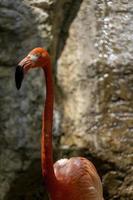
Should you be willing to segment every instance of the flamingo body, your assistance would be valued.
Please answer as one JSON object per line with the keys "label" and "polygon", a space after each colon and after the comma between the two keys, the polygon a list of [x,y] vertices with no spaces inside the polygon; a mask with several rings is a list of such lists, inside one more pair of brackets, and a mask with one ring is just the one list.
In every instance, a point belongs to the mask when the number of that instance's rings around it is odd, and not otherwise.
{"label": "flamingo body", "polygon": [[23,79],[25,74],[27,73],[29,69],[37,67],[41,67],[44,71],[46,86],[46,97],[44,105],[44,109],[42,121],[42,133],[41,150],[42,172],[44,183],[48,191],[51,200],[103,200],[103,196],[102,185],[98,174],[93,164],[88,160],[82,157],[75,157],[68,159],[62,159],[53,164],[52,134],[53,111],[54,93],[53,88],[52,73],[51,62],[50,57],[48,53],[45,49],[39,47],[34,49],[21,61],[16,69],[15,79],[16,81],[16,86],[18,90],[21,86],[21,83]]}
{"label": "flamingo body", "polygon": [[52,200],[102,200],[102,187],[100,179],[94,166],[90,161],[82,157],[73,157],[69,159],[62,159],[58,161],[54,164],[54,170],[57,181],[58,182],[56,190],[52,195]]}

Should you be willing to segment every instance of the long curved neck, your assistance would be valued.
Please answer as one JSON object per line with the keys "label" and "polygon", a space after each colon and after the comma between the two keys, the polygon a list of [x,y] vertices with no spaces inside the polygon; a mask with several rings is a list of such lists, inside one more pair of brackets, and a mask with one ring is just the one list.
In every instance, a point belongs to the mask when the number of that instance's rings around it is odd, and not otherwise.
{"label": "long curved neck", "polygon": [[43,69],[45,77],[46,85],[46,97],[44,105],[44,109],[42,121],[42,141],[41,150],[42,168],[42,173],[44,180],[45,183],[48,188],[53,186],[50,184],[53,184],[55,182],[55,178],[53,166],[53,158],[52,139],[52,133],[53,115],[53,108],[54,98],[53,85],[52,74],[51,63],[49,62],[48,66],[44,68]]}

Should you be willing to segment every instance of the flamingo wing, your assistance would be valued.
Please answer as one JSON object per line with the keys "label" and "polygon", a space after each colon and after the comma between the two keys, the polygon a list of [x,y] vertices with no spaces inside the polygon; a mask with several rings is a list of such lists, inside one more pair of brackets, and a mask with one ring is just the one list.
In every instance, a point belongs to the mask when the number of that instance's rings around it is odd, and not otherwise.
{"label": "flamingo wing", "polygon": [[72,157],[74,158],[66,159],[62,159],[58,161],[54,164],[54,170],[57,180],[59,184],[59,192],[57,188],[57,193],[59,193],[60,199],[58,196],[58,200],[103,200],[103,194],[101,181],[99,176],[93,164],[88,160],[84,158],[80,157]]}

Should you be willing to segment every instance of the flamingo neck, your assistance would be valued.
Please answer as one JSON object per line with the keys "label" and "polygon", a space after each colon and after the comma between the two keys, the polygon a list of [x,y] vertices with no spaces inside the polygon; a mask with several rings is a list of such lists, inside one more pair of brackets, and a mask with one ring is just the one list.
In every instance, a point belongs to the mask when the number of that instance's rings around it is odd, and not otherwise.
{"label": "flamingo neck", "polygon": [[42,121],[42,139],[41,150],[42,168],[42,173],[44,180],[45,183],[48,188],[52,186],[50,185],[53,184],[55,180],[55,178],[53,166],[53,158],[52,139],[52,132],[53,116],[53,112],[54,94],[53,88],[52,71],[51,64],[45,68],[43,68],[44,73],[45,77],[46,85],[46,97],[44,105],[44,109]]}

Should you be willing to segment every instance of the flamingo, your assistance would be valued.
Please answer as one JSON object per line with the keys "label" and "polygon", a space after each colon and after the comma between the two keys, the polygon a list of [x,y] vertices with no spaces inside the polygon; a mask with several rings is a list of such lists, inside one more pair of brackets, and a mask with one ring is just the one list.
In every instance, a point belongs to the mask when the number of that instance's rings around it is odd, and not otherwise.
{"label": "flamingo", "polygon": [[30,52],[25,58],[21,60],[16,68],[15,77],[16,85],[17,89],[20,89],[24,76],[28,71],[30,69],[38,67],[42,68],[44,73],[46,85],[46,97],[44,105],[44,109],[43,113],[42,122],[41,158],[42,168],[42,174],[45,186],[48,192],[50,200],[103,200],[103,193],[102,184],[99,176],[93,164],[87,159],[83,157],[73,157],[69,159],[61,159],[57,161],[53,165],[52,133],[53,111],[54,96],[52,74],[51,60],[47,51],[43,48],[37,47]]}

